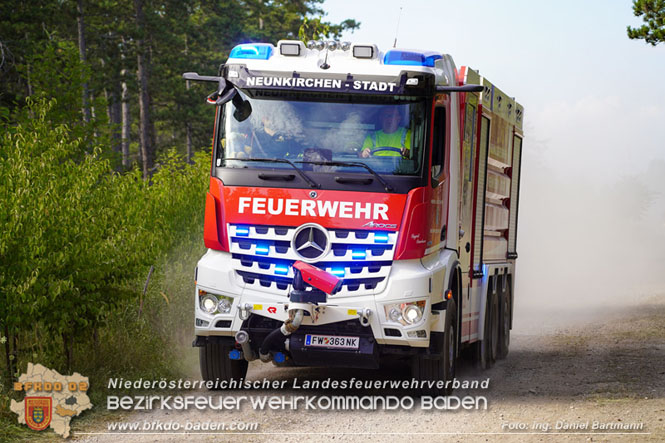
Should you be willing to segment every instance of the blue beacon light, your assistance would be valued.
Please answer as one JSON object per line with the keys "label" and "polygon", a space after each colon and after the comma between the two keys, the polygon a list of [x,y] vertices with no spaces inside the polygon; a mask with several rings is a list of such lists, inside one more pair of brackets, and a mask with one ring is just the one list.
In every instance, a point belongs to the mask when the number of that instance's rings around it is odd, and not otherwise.
{"label": "blue beacon light", "polygon": [[387,52],[384,57],[384,65],[405,65],[414,66],[435,67],[435,60],[442,59],[442,55],[438,53],[430,51],[422,52],[394,49]]}
{"label": "blue beacon light", "polygon": [[229,58],[246,59],[267,60],[271,57],[273,49],[272,45],[264,44],[242,44],[234,47],[229,56]]}
{"label": "blue beacon light", "polygon": [[374,233],[374,239],[375,243],[388,243],[388,241],[389,237],[387,233],[381,232],[376,232],[378,233]]}
{"label": "blue beacon light", "polygon": [[255,251],[257,255],[268,255],[270,250],[270,248],[268,244],[264,243],[258,243],[255,248]]}
{"label": "blue beacon light", "polygon": [[366,257],[366,251],[364,250],[352,250],[352,258],[355,259],[365,259]]}
{"label": "blue beacon light", "polygon": [[278,264],[279,265],[275,265],[274,272],[275,274],[280,275],[288,275],[289,269],[290,268],[286,265],[282,265]]}
{"label": "blue beacon light", "polygon": [[245,226],[237,226],[235,232],[237,236],[242,236],[244,237],[248,236],[250,231],[249,227]]}

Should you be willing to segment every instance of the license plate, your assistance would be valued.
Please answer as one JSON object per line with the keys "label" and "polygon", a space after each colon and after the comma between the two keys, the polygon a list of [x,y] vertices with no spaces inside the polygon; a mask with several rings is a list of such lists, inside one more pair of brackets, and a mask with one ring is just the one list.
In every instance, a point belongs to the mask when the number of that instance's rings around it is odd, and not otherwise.
{"label": "license plate", "polygon": [[305,346],[312,347],[321,347],[339,349],[359,349],[359,337],[336,336],[326,335],[313,335],[307,334],[305,338]]}

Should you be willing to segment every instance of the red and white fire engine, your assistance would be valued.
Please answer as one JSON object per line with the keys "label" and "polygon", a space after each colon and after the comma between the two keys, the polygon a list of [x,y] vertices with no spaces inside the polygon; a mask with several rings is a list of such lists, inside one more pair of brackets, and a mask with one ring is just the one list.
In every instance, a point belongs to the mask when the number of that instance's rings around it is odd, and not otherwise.
{"label": "red and white fire engine", "polygon": [[280,40],[277,45],[254,43],[236,46],[216,77],[185,73],[185,79],[215,82],[218,88],[206,99],[216,106],[210,185],[206,198],[204,240],[208,250],[198,263],[196,275],[195,333],[204,380],[244,378],[251,359],[282,365],[376,368],[384,362],[408,361],[417,380],[449,381],[454,377],[457,358],[464,349],[485,369],[508,353],[514,298],[517,223],[522,143],[522,106],[470,67],[457,68],[449,55],[430,51],[391,49],[383,52],[374,44]]}

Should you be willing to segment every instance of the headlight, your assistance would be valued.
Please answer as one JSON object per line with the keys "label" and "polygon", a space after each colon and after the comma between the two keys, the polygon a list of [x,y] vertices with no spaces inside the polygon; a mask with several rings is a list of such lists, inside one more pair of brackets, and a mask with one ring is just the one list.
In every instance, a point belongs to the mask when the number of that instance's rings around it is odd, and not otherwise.
{"label": "headlight", "polygon": [[402,309],[402,316],[408,324],[414,324],[418,322],[422,319],[423,313],[420,307],[416,305],[411,304]]}
{"label": "headlight", "polygon": [[218,311],[221,313],[229,313],[231,310],[232,303],[229,299],[225,297],[221,297],[218,304]]}
{"label": "headlight", "polygon": [[212,294],[208,294],[202,298],[200,302],[200,306],[203,311],[209,314],[213,314],[217,309],[218,301],[216,297]]}
{"label": "headlight", "polygon": [[233,302],[233,298],[228,296],[217,294],[212,294],[200,288],[198,292],[200,309],[204,312],[211,315],[216,314],[227,314],[231,312]]}
{"label": "headlight", "polygon": [[387,319],[392,322],[399,323],[405,326],[416,324],[422,320],[426,303],[425,299],[420,301],[397,304],[390,304],[384,305],[385,314]]}
{"label": "headlight", "polygon": [[401,318],[401,312],[398,308],[397,306],[393,306],[388,313],[388,317],[391,321],[395,322],[399,322]]}

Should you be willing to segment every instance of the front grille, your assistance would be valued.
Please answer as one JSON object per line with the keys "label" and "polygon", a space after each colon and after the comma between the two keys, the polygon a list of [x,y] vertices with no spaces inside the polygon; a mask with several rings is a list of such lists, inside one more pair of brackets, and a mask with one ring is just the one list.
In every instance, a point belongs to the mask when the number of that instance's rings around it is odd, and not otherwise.
{"label": "front grille", "polygon": [[[292,247],[291,242],[298,227],[268,226],[255,226],[228,224],[228,231],[234,271],[240,280],[248,287],[258,290],[288,296],[293,276],[292,263],[301,259]],[[343,279],[342,289],[334,297],[372,294],[383,290],[391,268],[397,236],[397,232],[335,229],[328,229],[331,248],[320,260],[311,264]]]}

